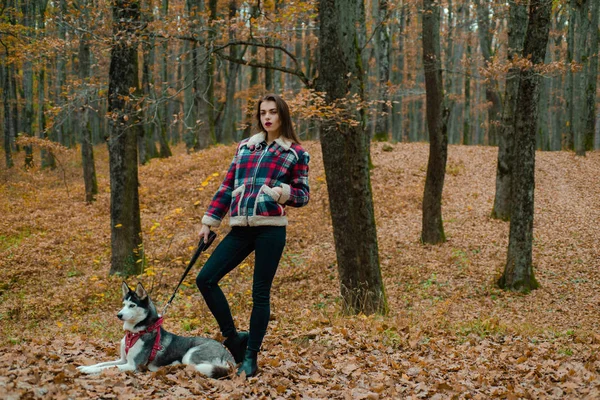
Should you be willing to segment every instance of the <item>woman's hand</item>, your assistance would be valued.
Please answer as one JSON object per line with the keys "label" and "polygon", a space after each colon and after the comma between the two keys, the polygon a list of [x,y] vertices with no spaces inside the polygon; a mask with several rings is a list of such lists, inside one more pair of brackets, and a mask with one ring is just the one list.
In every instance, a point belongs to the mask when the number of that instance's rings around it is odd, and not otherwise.
{"label": "woman's hand", "polygon": [[272,190],[277,193],[281,196],[282,192],[282,188],[278,186],[277,187],[273,187]]}
{"label": "woman's hand", "polygon": [[202,238],[205,244],[206,242],[207,244],[210,231],[210,227],[207,225],[203,224],[200,230],[199,236],[201,240]]}

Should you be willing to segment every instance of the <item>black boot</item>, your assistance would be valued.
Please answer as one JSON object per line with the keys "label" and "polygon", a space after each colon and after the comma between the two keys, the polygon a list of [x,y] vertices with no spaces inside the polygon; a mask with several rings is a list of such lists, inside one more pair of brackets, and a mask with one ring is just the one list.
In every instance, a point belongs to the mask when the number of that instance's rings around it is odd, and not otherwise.
{"label": "black boot", "polygon": [[243,361],[247,345],[249,335],[248,332],[238,332],[233,336],[229,337],[225,340],[223,344],[230,352],[234,358],[235,362],[239,363]]}
{"label": "black boot", "polygon": [[250,350],[246,350],[242,363],[237,372],[238,376],[245,372],[247,378],[255,375],[258,369],[257,362],[257,352]]}

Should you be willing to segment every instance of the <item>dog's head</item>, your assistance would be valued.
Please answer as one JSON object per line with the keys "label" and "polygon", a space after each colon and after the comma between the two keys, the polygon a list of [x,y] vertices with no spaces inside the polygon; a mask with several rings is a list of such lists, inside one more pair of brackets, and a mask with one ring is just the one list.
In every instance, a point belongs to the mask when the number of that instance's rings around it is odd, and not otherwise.
{"label": "dog's head", "polygon": [[124,321],[125,325],[125,329],[130,330],[126,326],[132,327],[146,319],[154,311],[154,307],[146,291],[140,282],[138,284],[135,291],[129,288],[127,284],[124,281],[122,285],[123,299],[123,307],[117,315],[120,320]]}

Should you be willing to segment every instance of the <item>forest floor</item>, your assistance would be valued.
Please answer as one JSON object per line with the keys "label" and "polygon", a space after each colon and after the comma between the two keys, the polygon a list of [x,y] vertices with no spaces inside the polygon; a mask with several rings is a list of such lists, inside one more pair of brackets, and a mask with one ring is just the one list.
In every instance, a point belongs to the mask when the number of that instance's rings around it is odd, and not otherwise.
{"label": "forest floor", "polygon": [[[184,367],[169,367],[156,372],[123,373],[111,369],[93,377],[78,373],[76,366],[116,359],[123,326],[115,315],[121,307],[121,278],[108,275],[110,264],[109,188],[107,152],[103,145],[95,149],[100,194],[92,205],[85,205],[79,150],[69,150],[60,156],[61,168],[51,171],[0,168],[0,398],[85,398],[154,399],[195,397],[217,399],[268,398],[345,399],[413,398],[508,398],[600,398],[600,152],[581,158],[569,152],[537,152],[533,263],[540,288],[526,295],[502,291],[495,285],[505,265],[509,223],[490,219],[495,189],[496,147],[450,146],[443,200],[444,225],[448,242],[435,246],[420,244],[421,204],[428,154],[428,144],[372,144],[372,175],[380,259],[390,311],[386,316],[342,316],[327,192],[319,143],[307,142],[303,145],[311,153],[311,204],[301,209],[289,209],[288,243],[272,290],[272,318],[259,360],[260,373],[246,382],[235,376],[215,381]],[[177,147],[175,156],[140,167],[140,201],[144,244],[148,263],[145,274],[127,280],[132,285],[141,280],[159,307],[169,298],[196,245],[200,218],[223,177],[236,147],[218,146],[192,155]],[[166,315],[165,329],[180,334],[219,338],[217,327],[194,284],[194,276],[208,255],[204,254]],[[240,329],[247,329],[251,304],[251,274],[253,262],[250,258],[221,282]],[[228,231],[226,224],[218,230],[220,238]]]}

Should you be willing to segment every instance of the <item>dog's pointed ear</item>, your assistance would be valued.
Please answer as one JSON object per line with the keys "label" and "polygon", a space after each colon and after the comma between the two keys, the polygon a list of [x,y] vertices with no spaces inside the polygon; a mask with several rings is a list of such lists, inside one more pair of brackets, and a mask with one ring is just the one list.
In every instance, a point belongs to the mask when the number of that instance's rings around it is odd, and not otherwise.
{"label": "dog's pointed ear", "polygon": [[146,298],[147,297],[147,293],[142,284],[138,282],[136,289],[136,295],[142,300]]}
{"label": "dog's pointed ear", "polygon": [[126,297],[129,293],[131,291],[126,282],[124,281],[123,280],[122,287],[123,298],[127,298]]}

